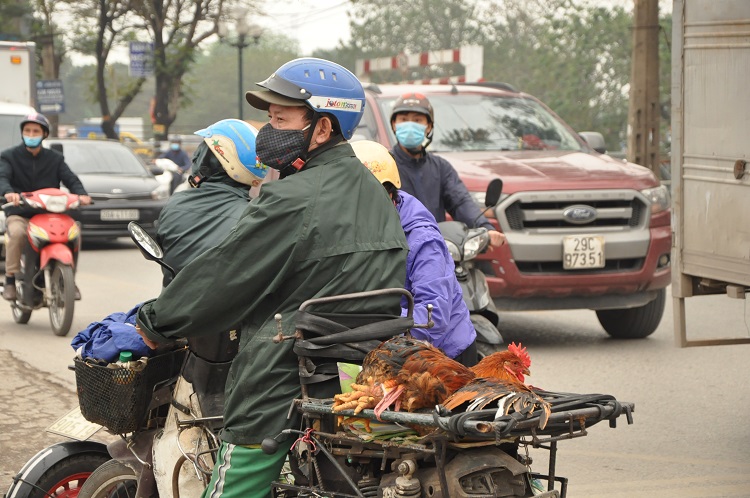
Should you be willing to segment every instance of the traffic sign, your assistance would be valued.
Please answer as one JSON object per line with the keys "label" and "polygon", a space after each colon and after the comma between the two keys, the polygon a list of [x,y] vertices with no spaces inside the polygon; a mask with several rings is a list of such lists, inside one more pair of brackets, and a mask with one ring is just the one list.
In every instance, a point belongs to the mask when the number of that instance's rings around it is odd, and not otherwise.
{"label": "traffic sign", "polygon": [[153,56],[153,43],[145,42],[131,41],[129,47],[130,60],[129,71],[131,77],[147,77],[153,74],[154,67]]}
{"label": "traffic sign", "polygon": [[39,80],[36,84],[36,90],[37,104],[40,112],[50,114],[58,114],[65,113],[63,84],[61,80]]}

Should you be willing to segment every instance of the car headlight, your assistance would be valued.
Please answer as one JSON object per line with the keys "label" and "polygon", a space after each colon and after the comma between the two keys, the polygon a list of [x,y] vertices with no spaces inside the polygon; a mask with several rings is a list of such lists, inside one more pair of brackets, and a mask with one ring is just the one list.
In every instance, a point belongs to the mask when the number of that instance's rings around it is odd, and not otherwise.
{"label": "car headlight", "polygon": [[169,189],[169,185],[161,184],[155,189],[151,193],[152,199],[157,200],[161,200],[168,199],[170,194]]}
{"label": "car headlight", "polygon": [[455,262],[460,262],[461,260],[461,255],[458,246],[454,243],[448,240],[445,240],[446,245],[448,249],[449,253],[454,261]]}
{"label": "car headlight", "polygon": [[650,204],[651,210],[651,214],[659,213],[669,209],[671,202],[669,191],[666,185],[660,185],[660,186],[652,188],[641,190],[641,193],[646,197]]}
{"label": "car headlight", "polygon": [[477,235],[467,239],[464,245],[464,260],[469,260],[473,259],[485,248],[486,248],[489,242],[489,233],[485,230],[481,230]]}

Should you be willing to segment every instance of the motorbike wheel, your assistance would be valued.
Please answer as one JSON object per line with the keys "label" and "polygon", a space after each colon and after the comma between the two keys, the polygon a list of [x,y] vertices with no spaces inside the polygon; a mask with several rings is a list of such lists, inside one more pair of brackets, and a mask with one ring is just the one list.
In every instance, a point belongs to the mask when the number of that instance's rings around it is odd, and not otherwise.
{"label": "motorbike wheel", "polygon": [[15,322],[19,324],[26,324],[29,322],[31,315],[31,311],[24,311],[18,307],[14,305],[11,306],[12,311],[12,315]]}
{"label": "motorbike wheel", "polygon": [[49,312],[52,328],[55,335],[64,336],[69,332],[73,320],[75,297],[75,286],[73,268],[67,265],[56,264],[51,276],[51,294],[52,298],[49,304]]}
{"label": "motorbike wheel", "polygon": [[83,485],[80,490],[77,498],[130,498],[135,497],[137,489],[137,482],[135,474],[133,470],[125,465],[115,460],[110,460],[101,466],[92,473]]}
{"label": "motorbike wheel", "polygon": [[44,498],[48,497],[59,498],[76,498],[82,486],[93,472],[102,465],[109,461],[109,458],[101,454],[78,454],[69,457],[51,466],[35,483],[36,487],[28,496],[28,498]]}

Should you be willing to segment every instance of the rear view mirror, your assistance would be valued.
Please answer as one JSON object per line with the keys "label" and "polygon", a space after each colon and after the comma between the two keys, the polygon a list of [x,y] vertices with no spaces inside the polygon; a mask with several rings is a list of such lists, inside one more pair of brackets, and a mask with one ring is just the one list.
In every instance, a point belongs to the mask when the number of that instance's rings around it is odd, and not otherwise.
{"label": "rear view mirror", "polygon": [[156,241],[148,234],[144,228],[140,226],[137,222],[131,221],[128,225],[128,231],[132,239],[139,248],[144,257],[148,260],[156,262],[169,271],[173,277],[176,273],[172,268],[163,261],[164,254],[162,249]]}
{"label": "rear view mirror", "polygon": [[500,178],[495,178],[489,183],[485,197],[485,207],[492,207],[496,205],[499,201],[502,192],[503,186],[503,182]]}
{"label": "rear view mirror", "polygon": [[59,143],[51,143],[50,146],[51,149],[56,151],[60,153],[61,154],[63,154],[63,144]]}

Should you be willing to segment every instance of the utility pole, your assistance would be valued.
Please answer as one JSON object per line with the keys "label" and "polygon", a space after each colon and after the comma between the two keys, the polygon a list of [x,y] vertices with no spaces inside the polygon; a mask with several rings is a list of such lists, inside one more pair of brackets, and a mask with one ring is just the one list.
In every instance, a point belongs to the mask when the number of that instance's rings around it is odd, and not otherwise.
{"label": "utility pole", "polygon": [[633,25],[632,42],[633,40],[628,125],[628,161],[642,165],[652,170],[656,176],[660,179],[660,143],[659,134],[660,116],[658,38],[659,33],[658,0],[634,0]]}
{"label": "utility pole", "polygon": [[[55,59],[54,39],[53,34],[42,34],[37,38],[42,47],[42,74],[44,80],[54,80],[58,78],[58,70]],[[58,137],[59,117],[57,113],[47,115],[50,125],[50,137]]]}

